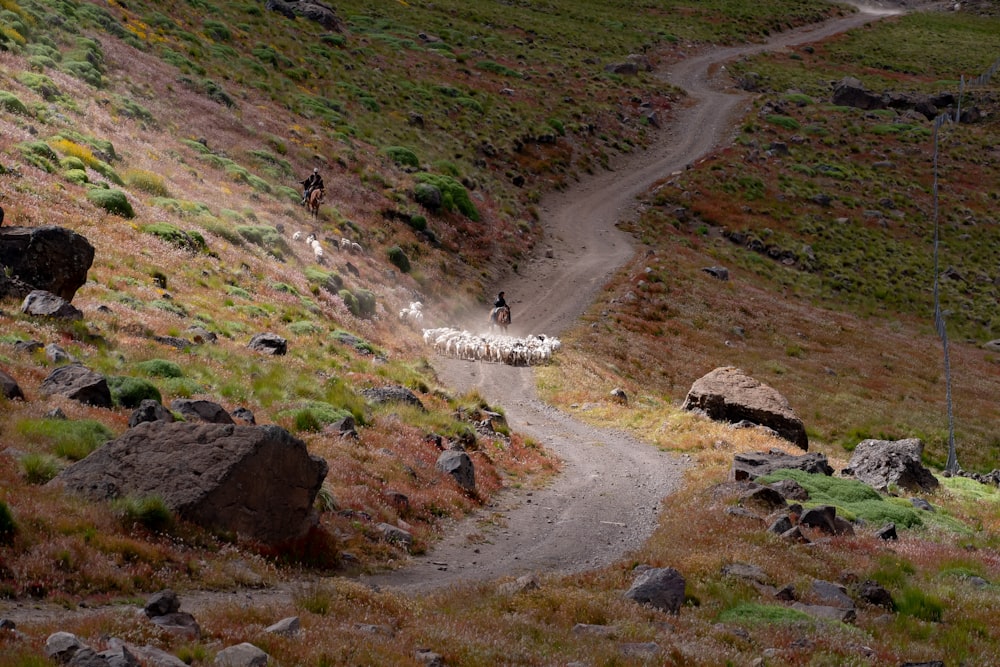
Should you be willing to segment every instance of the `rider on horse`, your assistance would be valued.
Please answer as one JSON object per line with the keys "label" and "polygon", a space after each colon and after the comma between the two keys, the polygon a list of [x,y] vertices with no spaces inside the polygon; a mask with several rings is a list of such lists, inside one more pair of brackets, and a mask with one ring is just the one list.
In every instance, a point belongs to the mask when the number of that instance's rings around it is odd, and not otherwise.
{"label": "rider on horse", "polygon": [[312,174],[300,183],[304,186],[304,192],[301,204],[305,205],[309,198],[310,193],[314,190],[324,188],[323,180],[318,171],[318,168],[314,168]]}
{"label": "rider on horse", "polygon": [[493,310],[491,311],[490,320],[493,325],[498,324],[498,316],[501,310],[502,309],[506,309],[508,317],[508,324],[509,322],[509,315],[510,309],[504,297],[505,293],[504,291],[500,291],[495,301]]}

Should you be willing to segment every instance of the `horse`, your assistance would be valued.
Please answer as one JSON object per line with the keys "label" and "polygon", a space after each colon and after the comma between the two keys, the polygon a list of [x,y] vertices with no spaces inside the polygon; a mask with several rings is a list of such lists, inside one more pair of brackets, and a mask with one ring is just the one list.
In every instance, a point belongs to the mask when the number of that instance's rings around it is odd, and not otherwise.
{"label": "horse", "polygon": [[506,334],[507,329],[511,322],[511,315],[509,306],[503,306],[501,307],[495,308],[491,311],[490,318],[491,327],[495,326],[499,326],[502,331]]}
{"label": "horse", "polygon": [[321,188],[318,188],[311,191],[306,204],[309,212],[314,218],[318,218],[319,208],[324,199],[325,190]]}

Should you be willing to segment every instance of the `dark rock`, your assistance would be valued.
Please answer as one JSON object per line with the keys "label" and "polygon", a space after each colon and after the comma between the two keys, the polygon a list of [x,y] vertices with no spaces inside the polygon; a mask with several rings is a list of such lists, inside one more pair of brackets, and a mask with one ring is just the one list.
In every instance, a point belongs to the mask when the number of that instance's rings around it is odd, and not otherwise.
{"label": "dark rock", "polygon": [[418,397],[408,388],[397,385],[388,386],[365,389],[360,392],[367,399],[375,404],[402,403],[416,407],[422,410],[426,410]]}
{"label": "dark rock", "polygon": [[834,506],[827,505],[806,510],[801,516],[798,524],[817,529],[824,533],[831,535],[836,534],[837,530],[835,522],[836,510]]}
{"label": "dark rock", "polygon": [[833,475],[833,469],[828,463],[825,455],[818,453],[811,453],[798,456],[790,455],[778,450],[773,450],[769,452],[748,452],[735,454],[732,469],[732,477],[736,480],[753,480],[759,477],[768,475],[778,470],[785,469],[800,470],[814,474]]}
{"label": "dark rock", "polygon": [[176,593],[170,589],[165,589],[154,594],[148,599],[144,608],[144,612],[148,618],[156,617],[178,612],[181,606],[180,601]]}
{"label": "dark rock", "polygon": [[278,356],[287,354],[287,340],[276,334],[264,332],[254,335],[248,344],[249,349],[266,354]]}
{"label": "dark rock", "polygon": [[171,422],[175,421],[173,414],[161,404],[157,401],[153,399],[144,399],[130,416],[127,427],[132,428],[139,424],[144,422],[161,421]]}
{"label": "dark rock", "polygon": [[878,531],[876,532],[876,536],[883,540],[889,541],[890,540],[898,540],[896,528],[894,523],[889,523]]}
{"label": "dark rock", "polygon": [[94,248],[86,238],[70,230],[54,226],[36,227],[10,227],[0,228],[0,267],[5,268],[0,273],[0,284],[9,276],[9,288],[5,291],[4,285],[0,285],[0,296],[24,298],[33,290],[45,290],[70,302],[79,288],[86,283],[88,272],[94,257]]}
{"label": "dark rock", "polygon": [[439,455],[436,464],[437,469],[452,476],[461,487],[471,492],[475,491],[475,472],[473,463],[470,457],[464,451],[446,450]]}
{"label": "dark rock", "polygon": [[935,512],[934,507],[927,501],[920,498],[914,497],[910,499],[912,505],[917,509],[930,512]]}
{"label": "dark rock", "polygon": [[886,104],[880,95],[876,95],[866,90],[860,80],[853,77],[846,77],[834,86],[832,101],[834,105],[846,106],[868,110],[885,108]]}
{"label": "dark rock", "polygon": [[259,648],[248,642],[247,642],[225,648],[217,653],[214,660],[214,665],[221,667],[267,667],[269,659],[269,655]]}
{"label": "dark rock", "polygon": [[845,587],[839,584],[821,580],[814,580],[811,587],[810,594],[812,598],[822,604],[839,608],[848,609],[853,609],[855,606],[853,601],[847,594]]}
{"label": "dark rock", "polygon": [[770,525],[767,531],[778,535],[782,535],[793,528],[793,525],[789,516],[787,515],[782,515]]}
{"label": "dark rock", "polygon": [[28,354],[32,354],[36,351],[45,347],[40,341],[31,340],[33,341],[19,341],[13,344],[16,351]]}
{"label": "dark rock", "polygon": [[685,579],[678,571],[672,568],[652,568],[640,573],[624,596],[641,604],[646,604],[675,615],[678,615],[685,598]]}
{"label": "dark rock", "polygon": [[615,389],[611,390],[610,395],[612,399],[621,404],[626,405],[628,402],[628,397],[626,392],[622,389],[616,387]]}
{"label": "dark rock", "polygon": [[792,601],[796,600],[796,592],[793,584],[787,584],[778,590],[773,596],[777,599],[787,601]]}
{"label": "dark rock", "polygon": [[54,364],[58,364],[76,361],[65,350],[55,343],[48,343],[45,347],[46,358]]}
{"label": "dark rock", "polygon": [[795,543],[806,544],[810,543],[812,541],[802,533],[800,526],[796,525],[787,531],[781,534],[781,538],[787,541]]}
{"label": "dark rock", "polygon": [[255,425],[256,424],[254,412],[245,407],[241,406],[236,408],[231,414],[232,417],[239,420],[244,423],[251,425]]}
{"label": "dark rock", "polygon": [[729,273],[727,268],[715,266],[701,268],[703,272],[707,273],[713,277],[722,281],[729,281]]}
{"label": "dark rock", "polygon": [[869,605],[882,607],[891,611],[895,609],[895,604],[890,592],[880,584],[871,580],[866,580],[858,586],[857,593],[857,597]]}
{"label": "dark rock", "polygon": [[16,380],[4,370],[0,368],[0,395],[9,400],[15,400],[17,399],[24,400],[24,394]]}
{"label": "dark rock", "polygon": [[67,632],[56,632],[48,637],[45,642],[44,651],[47,657],[61,664],[66,664],[81,649],[86,646],[81,640],[71,633]]}
{"label": "dark rock", "polygon": [[848,465],[855,478],[883,493],[887,493],[892,486],[914,492],[923,492],[932,491],[938,487],[938,481],[921,462],[923,444],[919,439],[912,438],[894,441],[868,439],[858,444],[853,453]]}
{"label": "dark rock", "polygon": [[945,667],[945,661],[940,661],[935,660],[933,661],[911,662],[905,662],[900,665],[900,667]]}
{"label": "dark rock", "polygon": [[301,629],[301,622],[299,616],[293,616],[281,620],[267,627],[264,631],[273,634],[285,636],[295,636]]}
{"label": "dark rock", "polygon": [[112,408],[112,401],[110,391],[105,377],[79,364],[69,364],[55,369],[44,379],[38,391],[43,395],[61,395],[85,404],[103,408]]}
{"label": "dark rock", "polygon": [[177,611],[162,615],[150,617],[150,621],[163,630],[175,636],[193,640],[201,638],[201,630],[199,625],[191,613]]}
{"label": "dark rock", "polygon": [[192,326],[185,330],[191,337],[193,343],[199,345],[211,343],[215,343],[218,338],[216,334],[200,326]]}
{"label": "dark rock", "polygon": [[623,63],[615,63],[606,65],[604,69],[607,72],[622,75],[635,75],[639,73],[639,68],[635,63],[629,62],[625,62]]}
{"label": "dark rock", "polygon": [[749,490],[740,497],[740,503],[746,506],[750,506],[758,509],[766,513],[769,513],[787,506],[785,498],[777,491],[767,486],[756,486]]}
{"label": "dark rock", "polygon": [[72,320],[78,320],[83,319],[83,313],[64,298],[46,291],[37,289],[32,291],[25,297],[21,307],[21,312],[33,316]]}
{"label": "dark rock", "polygon": [[70,667],[108,667],[108,661],[96,652],[90,647],[84,646],[75,653],[66,664]]}
{"label": "dark rock", "polygon": [[235,532],[271,544],[300,537],[314,517],[313,503],[328,469],[325,460],[310,455],[305,444],[278,426],[246,426],[158,421],[142,423],[64,470],[51,482],[97,501],[129,495],[144,497],[159,494],[170,509],[185,519],[209,528]]}
{"label": "dark rock", "polygon": [[808,491],[796,481],[791,479],[783,479],[768,485],[773,489],[779,493],[787,500],[807,501],[810,497]]}
{"label": "dark rock", "polygon": [[228,412],[219,404],[211,401],[200,399],[174,399],[169,407],[180,414],[189,421],[198,421],[216,424],[236,424]]}
{"label": "dark rock", "polygon": [[343,32],[344,25],[332,7],[325,3],[317,0],[266,0],[266,9],[276,12],[290,19],[300,16],[306,19],[317,23],[324,28],[338,33]]}
{"label": "dark rock", "polygon": [[775,390],[761,383],[735,367],[725,367],[716,369],[695,382],[689,392],[682,407],[687,410],[700,410],[714,420],[734,423],[746,419],[773,429],[783,438],[804,449],[808,449],[808,440],[803,423],[794,413],[787,400]]}
{"label": "dark rock", "polygon": [[194,346],[194,343],[190,340],[183,338],[173,336],[157,335],[152,338],[157,342],[182,351]]}

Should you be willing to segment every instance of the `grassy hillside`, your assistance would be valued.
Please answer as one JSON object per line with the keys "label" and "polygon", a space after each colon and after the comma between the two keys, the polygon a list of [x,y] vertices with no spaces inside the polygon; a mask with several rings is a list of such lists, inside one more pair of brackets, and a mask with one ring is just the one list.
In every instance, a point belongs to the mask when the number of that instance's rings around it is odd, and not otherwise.
{"label": "grassy hillside", "polygon": [[[736,364],[783,392],[806,422],[814,447],[838,460],[864,436],[923,437],[930,464],[944,462],[945,429],[940,351],[929,316],[929,124],[830,106],[829,82],[852,73],[873,90],[954,91],[959,75],[976,76],[999,54],[996,19],[962,14],[902,18],[819,45],[732,65],[735,76],[756,72],[761,91],[734,144],[652,191],[644,217],[629,226],[646,247],[613,283],[541,381],[547,396],[581,417],[619,423],[662,447],[687,452],[699,464],[643,553],[603,571],[570,578],[545,578],[537,591],[515,596],[490,584],[415,600],[322,575],[391,564],[404,554],[376,534],[381,520],[409,527],[419,552],[433,542],[443,519],[480,507],[502,486],[540,484],[559,464],[515,432],[485,436],[472,426],[488,406],[478,395],[454,396],[438,385],[416,330],[399,325],[396,310],[419,297],[436,324],[459,302],[482,303],[484,286],[516,266],[542,237],[535,207],[541,196],[650,142],[649,110],[666,120],[683,95],[661,87],[652,73],[614,74],[604,69],[635,54],[658,66],[708,43],[739,43],[847,10],[819,2],[437,2],[337,3],[340,30],[270,12],[260,3],[0,0],[0,199],[8,225],[60,224],[86,235],[98,250],[88,281],[74,300],[86,323],[58,324],[24,317],[14,302],[0,304],[0,367],[16,377],[29,399],[0,405],[0,479],[0,596],[23,604],[134,601],[159,588],[229,590],[307,575],[291,608],[220,606],[199,617],[206,636],[186,642],[112,612],[29,627],[26,642],[0,636],[2,663],[37,665],[46,633],[57,629],[155,644],[194,664],[210,664],[220,645],[252,640],[283,664],[416,664],[415,649],[432,645],[451,664],[744,664],[773,648],[767,664],[888,664],[940,656],[989,665],[1000,646],[992,620],[996,584],[976,589],[969,576],[1000,582],[997,493],[956,479],[932,499],[943,518],[916,521],[897,546],[885,546],[867,533],[801,551],[739,524],[723,512],[735,499],[717,486],[734,451],[782,446],[760,435],[734,433],[676,412],[691,381],[720,364]],[[290,429],[330,463],[320,530],[288,553],[272,554],[180,522],[150,499],[88,505],[42,486],[62,467],[125,430],[130,409],[125,391],[113,411],[39,397],[38,386],[55,364],[43,351],[19,352],[15,342],[57,343],[88,366],[161,398],[206,397]],[[972,470],[996,468],[1000,444],[991,431],[997,355],[980,348],[995,332],[996,103],[995,86],[969,93],[987,116],[976,124],[945,127],[942,148],[943,264],[962,276],[943,287],[953,335],[959,461]],[[719,568],[734,560],[759,563],[776,582],[805,585],[811,577],[879,580],[901,603],[897,615],[865,609],[855,625],[829,624],[788,614],[750,586],[727,581]],[[678,619],[625,603],[620,596],[638,562],[678,567],[689,580],[689,602]],[[477,465],[477,496],[434,474],[434,434],[466,442]],[[399,383],[416,392],[429,411],[369,406],[361,389]],[[298,182],[316,165],[324,175],[329,195],[315,222],[298,205]],[[288,337],[290,354],[279,361],[252,355],[245,344],[259,330]],[[276,617],[300,614],[309,642],[277,639],[261,632]],[[787,265],[730,242],[734,230],[796,255]],[[176,349],[154,337],[187,337],[193,324],[219,335],[218,343]],[[347,413],[362,426],[358,443],[322,431]],[[322,265],[292,234],[315,231],[326,249]],[[657,659],[625,654],[622,644],[650,641],[664,649]],[[623,386],[634,399],[627,409],[604,405],[611,386]],[[700,271],[709,264],[728,265],[733,280],[721,284]],[[610,625],[613,638],[573,632],[577,623]],[[341,237],[362,245],[362,255],[339,254]],[[766,155],[775,140],[789,145],[789,156]],[[695,540],[692,516],[705,522]],[[50,419],[55,406],[71,419]]]}

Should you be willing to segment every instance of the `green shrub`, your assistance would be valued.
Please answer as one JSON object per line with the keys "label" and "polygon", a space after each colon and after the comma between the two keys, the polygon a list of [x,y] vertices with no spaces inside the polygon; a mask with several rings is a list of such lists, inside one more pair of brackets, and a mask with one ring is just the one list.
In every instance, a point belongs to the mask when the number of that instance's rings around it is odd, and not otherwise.
{"label": "green shrub", "polygon": [[359,314],[362,317],[370,317],[374,315],[376,307],[376,299],[375,295],[372,291],[362,288],[354,289],[354,296],[357,298]]}
{"label": "green shrub", "polygon": [[68,74],[87,83],[96,88],[101,88],[103,85],[103,77],[99,69],[90,62],[85,60],[69,60],[61,64],[61,69]]}
{"label": "green shrub", "polygon": [[776,114],[768,114],[765,119],[768,122],[788,130],[798,130],[800,126],[799,122],[793,118],[787,116]]}
{"label": "green shrub", "polygon": [[907,586],[895,600],[897,612],[902,615],[911,616],[927,622],[941,622],[946,607],[943,601],[926,593],[919,588],[912,586]]}
{"label": "green shrub", "polygon": [[320,401],[311,401],[301,407],[280,412],[275,416],[280,420],[291,420],[293,430],[298,432],[305,431],[319,432],[326,425],[338,422],[348,416],[353,416],[350,411],[342,408],[338,408],[328,403]]}
{"label": "green shrub", "polygon": [[236,230],[244,239],[253,244],[268,250],[284,247],[285,245],[278,230],[274,227],[265,225],[243,225],[237,226]]}
{"label": "green shrub", "polygon": [[350,312],[357,317],[360,317],[360,311],[358,301],[354,294],[348,289],[342,289],[337,293],[343,301]]}
{"label": "green shrub", "polygon": [[106,426],[100,422],[92,420],[38,419],[26,419],[15,424],[15,431],[30,442],[51,446],[55,455],[74,460],[79,460],[85,457],[98,447],[114,437],[114,433]]}
{"label": "green shrub", "polygon": [[93,203],[99,207],[104,209],[110,213],[129,219],[135,217],[134,211],[125,194],[118,190],[114,190],[99,188],[91,188],[87,193],[87,198]]}
{"label": "green shrub", "polygon": [[124,181],[130,187],[158,197],[169,197],[170,195],[162,176],[152,172],[140,169],[130,169],[125,172]]}
{"label": "green shrub", "polygon": [[411,268],[410,262],[407,256],[399,246],[393,246],[387,250],[387,254],[389,261],[399,269],[402,273],[408,273]]}
{"label": "green shrub", "polygon": [[17,77],[18,81],[39,94],[47,101],[53,100],[60,95],[60,91],[58,87],[52,79],[45,75],[33,72],[22,72]]}
{"label": "green shrub", "polygon": [[12,513],[5,502],[0,501],[0,544],[10,544],[17,532],[17,526]]}
{"label": "green shrub", "polygon": [[79,185],[87,184],[89,181],[85,170],[75,169],[69,169],[63,172],[63,177],[70,182]]}
{"label": "green shrub", "polygon": [[321,326],[314,322],[306,320],[301,320],[288,324],[288,330],[298,335],[309,335],[319,333],[323,330]]}
{"label": "green shrub", "polygon": [[427,228],[427,221],[425,216],[419,215],[413,215],[408,218],[408,223],[414,230],[419,231],[425,231]]}
{"label": "green shrub", "polygon": [[85,163],[80,158],[73,156],[67,156],[59,160],[59,166],[65,170],[80,170],[85,171],[86,167]]}
{"label": "green shrub", "polygon": [[232,38],[232,33],[228,26],[218,21],[212,20],[206,20],[203,24],[203,29],[206,35],[212,39],[218,41],[230,41]]}
{"label": "green shrub", "polygon": [[481,61],[476,64],[476,68],[503,76],[520,78],[521,76],[519,72],[507,67],[493,61]]}
{"label": "green shrub", "polygon": [[162,397],[157,387],[147,380],[128,376],[110,376],[107,381],[114,404],[126,408],[137,408],[143,400],[150,399],[162,402]]}
{"label": "green shrub", "polygon": [[147,529],[156,532],[164,531],[172,525],[174,520],[173,513],[162,498],[156,495],[139,498],[130,496],[116,499],[112,505],[116,514],[126,527],[138,524],[143,526]]}
{"label": "green shrub", "polygon": [[140,372],[153,377],[176,378],[183,377],[184,373],[180,365],[172,361],[163,359],[156,358],[137,363],[136,367]]}
{"label": "green shrub", "polygon": [[199,233],[194,231],[186,232],[171,224],[162,222],[144,225],[140,227],[141,231],[155,236],[170,244],[180,248],[194,252],[203,251],[208,248],[203,236]]}
{"label": "green shrub", "polygon": [[415,152],[409,148],[401,146],[391,146],[383,149],[383,152],[398,165],[406,167],[411,167],[415,168],[419,167],[419,160]]}
{"label": "green shrub", "polygon": [[28,116],[30,115],[26,106],[14,95],[6,91],[0,91],[0,108],[7,112],[20,115]]}
{"label": "green shrub", "polygon": [[440,192],[441,207],[448,211],[458,210],[461,214],[473,221],[480,221],[480,216],[478,211],[471,201],[465,187],[456,179],[446,175],[424,173],[416,174],[416,179],[420,184],[432,186]]}
{"label": "green shrub", "polygon": [[22,457],[19,462],[24,476],[28,483],[40,485],[48,482],[54,478],[60,471],[62,466],[59,460],[55,457],[51,455],[42,453],[30,453]]}

